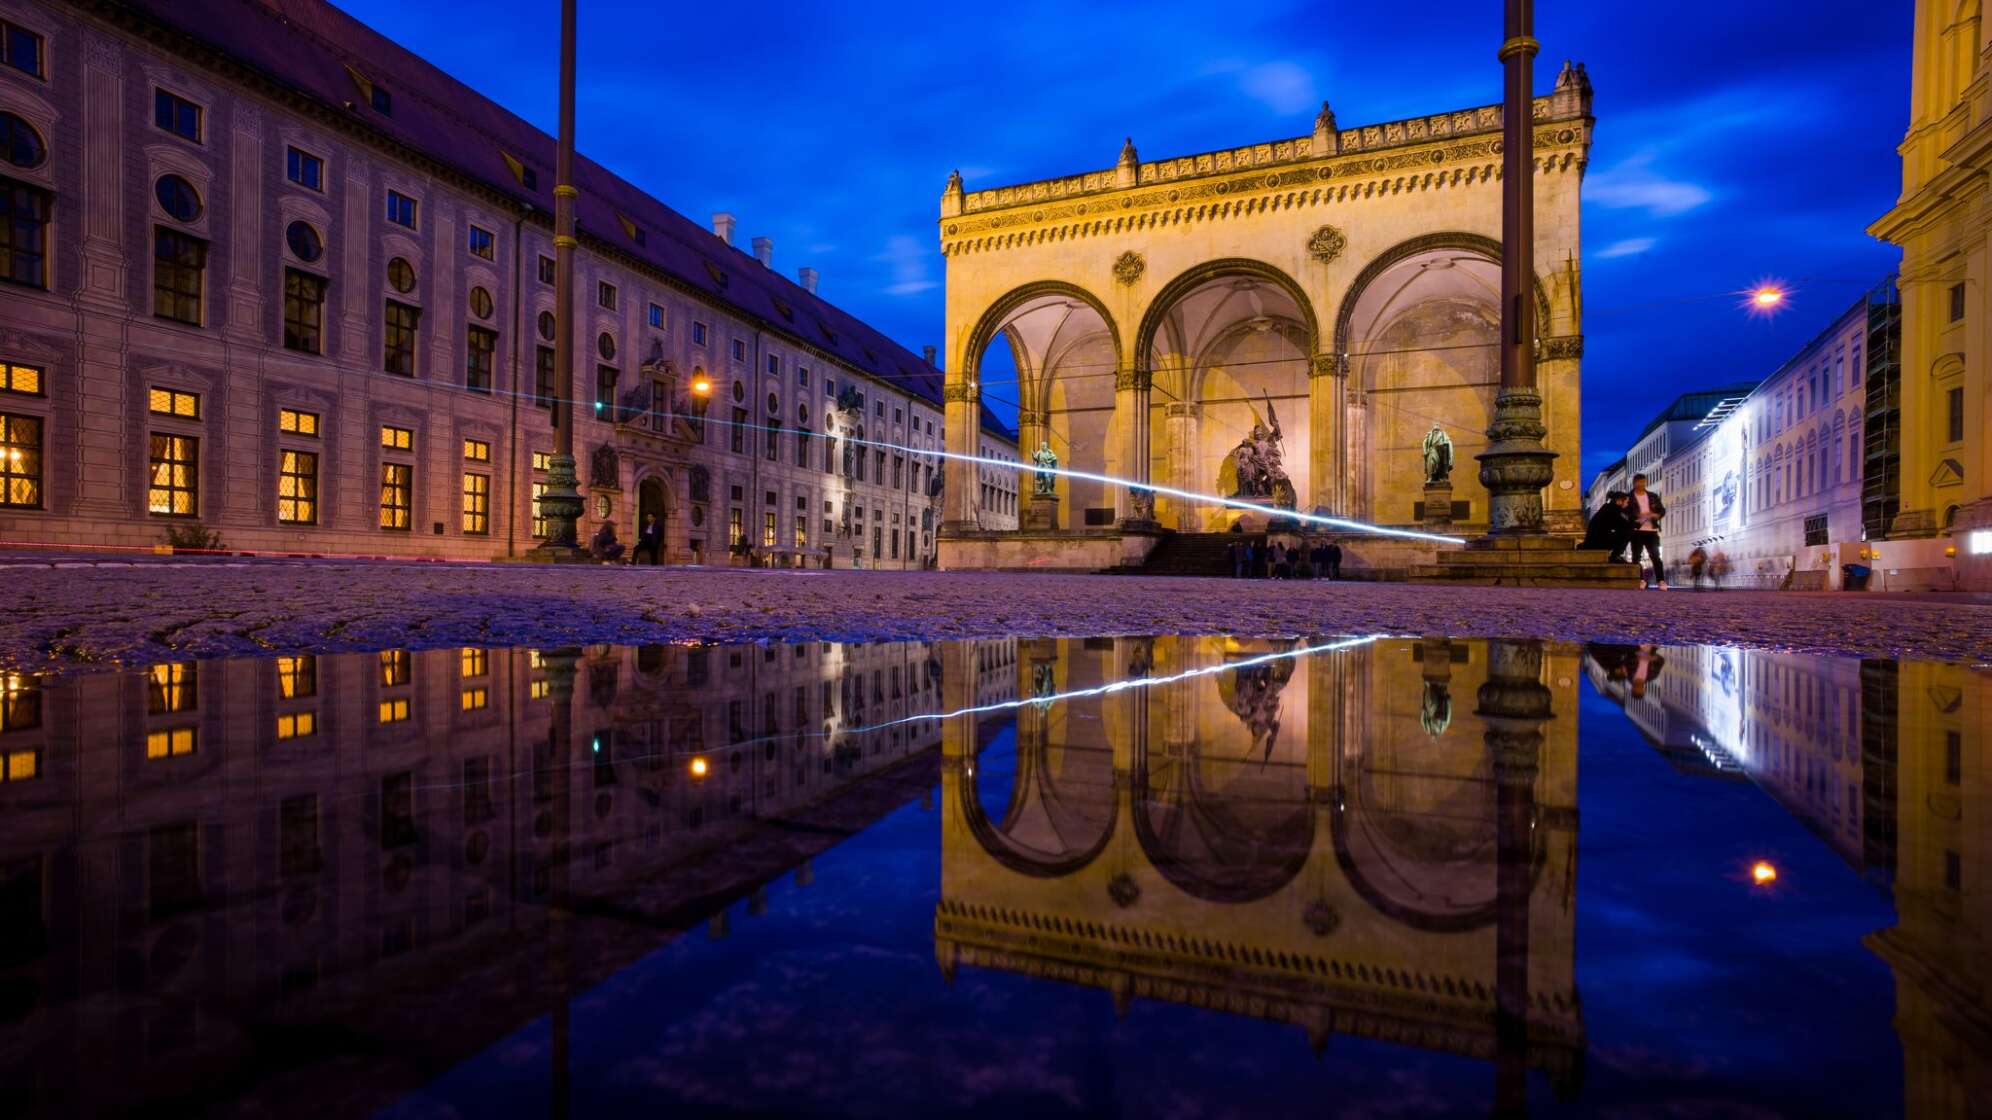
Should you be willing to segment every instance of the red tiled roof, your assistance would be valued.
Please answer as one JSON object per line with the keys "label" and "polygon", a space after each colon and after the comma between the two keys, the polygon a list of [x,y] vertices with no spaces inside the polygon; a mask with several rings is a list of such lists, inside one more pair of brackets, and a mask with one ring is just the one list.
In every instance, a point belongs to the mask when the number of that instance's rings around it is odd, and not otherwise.
{"label": "red tiled roof", "polygon": [[[550,213],[553,202],[555,139],[323,0],[124,0],[124,7],[203,44],[384,136],[416,150],[512,200]],[[577,225],[584,231],[716,300],[933,404],[942,402],[943,374],[869,325],[793,283],[626,181],[576,153]],[[393,102],[385,115],[371,107],[358,78],[387,90]],[[537,189],[525,189],[506,161],[508,154],[537,172]],[[1014,434],[983,404],[983,427],[1014,439]],[[640,245],[624,229],[624,217],[645,231]]]}

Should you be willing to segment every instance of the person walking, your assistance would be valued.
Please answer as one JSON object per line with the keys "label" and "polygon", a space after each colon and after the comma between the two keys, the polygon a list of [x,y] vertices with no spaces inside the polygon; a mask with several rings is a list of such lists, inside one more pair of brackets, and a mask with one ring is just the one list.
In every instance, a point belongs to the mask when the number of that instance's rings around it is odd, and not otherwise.
{"label": "person walking", "polygon": [[632,553],[632,564],[641,563],[646,551],[650,557],[649,563],[653,566],[661,564],[662,527],[655,514],[646,514]]}
{"label": "person walking", "polygon": [[1694,590],[1701,590],[1704,573],[1708,560],[1708,555],[1703,547],[1697,546],[1691,552],[1689,558],[1689,564],[1691,576],[1691,585]]}
{"label": "person walking", "polygon": [[1327,579],[1339,581],[1342,577],[1341,566],[1344,552],[1338,543],[1331,541],[1326,546],[1326,557]]}
{"label": "person walking", "polygon": [[1631,562],[1641,564],[1642,554],[1651,561],[1652,577],[1642,585],[1667,591],[1664,563],[1660,551],[1660,529],[1666,510],[1660,494],[1649,489],[1647,476],[1637,473],[1633,479],[1633,488],[1627,503],[1626,512],[1631,522]]}

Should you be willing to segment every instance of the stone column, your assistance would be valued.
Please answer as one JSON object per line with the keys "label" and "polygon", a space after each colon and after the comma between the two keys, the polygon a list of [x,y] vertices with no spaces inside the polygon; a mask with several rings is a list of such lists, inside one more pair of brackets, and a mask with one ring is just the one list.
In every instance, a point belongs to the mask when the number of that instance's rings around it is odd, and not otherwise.
{"label": "stone column", "polygon": [[[1150,396],[1151,375],[1148,370],[1140,368],[1123,368],[1116,373],[1115,411],[1120,439],[1120,476],[1132,483],[1147,483],[1150,478]],[[1146,526],[1150,523],[1136,514],[1131,486],[1123,485],[1115,491],[1116,522],[1125,527]]]}
{"label": "stone column", "polygon": [[1360,519],[1373,519],[1378,515],[1374,509],[1369,479],[1370,435],[1366,392],[1349,384],[1350,378],[1330,379],[1341,387],[1344,442],[1344,458],[1340,472],[1344,516]]}
{"label": "stone column", "polygon": [[[1541,380],[1554,386],[1579,384],[1579,369],[1584,347],[1584,335],[1574,333],[1541,337],[1538,342],[1538,371]],[[1583,487],[1587,480],[1574,476],[1572,489],[1552,488],[1545,497],[1544,526],[1547,531],[1561,535],[1583,535],[1586,512]]]}
{"label": "stone column", "polygon": [[[967,375],[951,374],[944,390],[944,435],[946,448],[953,456],[976,456],[979,427],[979,388]],[[979,471],[977,464],[957,457],[944,460],[943,518],[940,530],[943,534],[975,531],[978,527],[975,512]]]}
{"label": "stone column", "polygon": [[1309,409],[1312,456],[1308,474],[1314,512],[1342,516],[1348,513],[1343,487],[1347,476],[1344,467],[1346,410],[1342,405],[1347,369],[1347,360],[1336,354],[1325,353],[1312,356],[1309,369]]}
{"label": "stone column", "polygon": [[[1180,490],[1202,492],[1209,488],[1201,485],[1196,475],[1201,428],[1202,404],[1195,402],[1172,402],[1165,406],[1165,432],[1168,448],[1168,484]],[[1194,502],[1185,498],[1165,497],[1157,499],[1160,519],[1183,531],[1194,531],[1197,527],[1198,511]]]}
{"label": "stone column", "polygon": [[1544,741],[1543,724],[1554,717],[1551,692],[1542,682],[1543,650],[1540,642],[1496,642],[1489,643],[1489,680],[1479,688],[1476,714],[1484,721],[1484,735],[1496,778],[1497,910],[1495,938],[1496,1116],[1525,1116],[1530,1004],[1529,990],[1530,910],[1536,817],[1534,792]]}

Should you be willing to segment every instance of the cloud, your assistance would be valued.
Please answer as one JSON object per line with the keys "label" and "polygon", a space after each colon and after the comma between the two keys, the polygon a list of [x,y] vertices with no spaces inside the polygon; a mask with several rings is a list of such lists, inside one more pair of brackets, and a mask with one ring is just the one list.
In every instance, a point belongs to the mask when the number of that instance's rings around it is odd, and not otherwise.
{"label": "cloud", "polygon": [[1305,111],[1319,102],[1312,76],[1297,64],[1285,60],[1257,65],[1243,72],[1239,86],[1245,94],[1263,103],[1277,113],[1290,114]]}
{"label": "cloud", "polygon": [[938,284],[930,276],[928,270],[933,251],[912,235],[897,234],[889,237],[884,251],[871,259],[890,265],[892,282],[883,289],[887,294],[898,296],[915,295],[935,288]]}
{"label": "cloud", "polygon": [[1648,152],[1633,156],[1605,171],[1592,176],[1585,189],[1586,200],[1611,208],[1645,209],[1653,217],[1671,217],[1699,207],[1712,199],[1712,193],[1698,184],[1668,178],[1649,169],[1653,156]]}
{"label": "cloud", "polygon": [[1639,255],[1653,248],[1656,243],[1655,238],[1630,238],[1614,242],[1593,254],[1598,258],[1607,259]]}

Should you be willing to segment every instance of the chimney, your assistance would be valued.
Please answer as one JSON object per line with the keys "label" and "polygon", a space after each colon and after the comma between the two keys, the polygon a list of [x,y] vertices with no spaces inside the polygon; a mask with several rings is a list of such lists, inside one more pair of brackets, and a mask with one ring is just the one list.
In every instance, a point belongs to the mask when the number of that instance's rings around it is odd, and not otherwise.
{"label": "chimney", "polygon": [[926,363],[929,367],[934,367],[936,356],[936,347],[932,345],[923,346],[923,356]]}
{"label": "chimney", "polygon": [[818,285],[819,274],[817,269],[809,267],[798,268],[798,280],[801,287],[811,294],[816,294]]}
{"label": "chimney", "polygon": [[772,268],[773,241],[766,237],[756,237],[751,240],[752,251],[764,268]]}
{"label": "chimney", "polygon": [[712,225],[713,233],[723,242],[729,246],[733,245],[733,234],[736,223],[734,216],[727,212],[717,212],[712,215]]}

